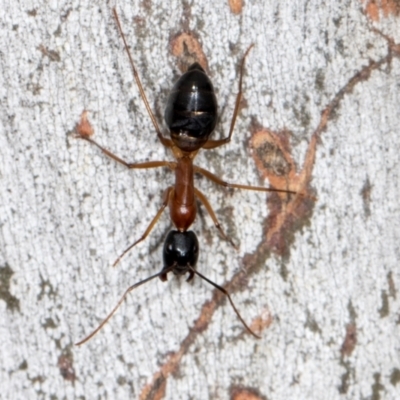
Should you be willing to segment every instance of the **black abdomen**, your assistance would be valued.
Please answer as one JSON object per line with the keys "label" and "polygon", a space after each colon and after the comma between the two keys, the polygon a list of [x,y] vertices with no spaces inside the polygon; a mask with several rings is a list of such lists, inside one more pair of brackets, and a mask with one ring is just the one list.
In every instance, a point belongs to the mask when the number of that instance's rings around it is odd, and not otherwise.
{"label": "black abdomen", "polygon": [[215,127],[217,118],[217,102],[212,83],[202,68],[198,63],[194,63],[189,68],[187,72],[180,77],[173,87],[168,99],[165,114],[165,120],[170,132],[172,141],[180,148],[185,151],[193,151],[198,149],[203,146],[208,139]]}

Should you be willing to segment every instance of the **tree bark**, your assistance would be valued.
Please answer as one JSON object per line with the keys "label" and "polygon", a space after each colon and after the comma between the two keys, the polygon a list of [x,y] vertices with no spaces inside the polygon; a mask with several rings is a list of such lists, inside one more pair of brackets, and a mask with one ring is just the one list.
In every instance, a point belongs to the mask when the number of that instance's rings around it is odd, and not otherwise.
{"label": "tree bark", "polygon": [[197,276],[192,284],[170,275],[166,284],[157,279],[133,291],[108,324],[84,346],[73,345],[101,323],[128,286],[159,271],[163,241],[171,225],[166,211],[147,239],[132,250],[114,269],[110,267],[120,253],[141,236],[162,204],[162,192],[173,183],[169,169],[128,170],[86,142],[76,139],[74,132],[84,109],[93,132],[93,139],[128,162],[174,159],[158,140],[137,88],[112,12],[113,5],[98,1],[32,2],[28,6],[18,2],[2,2],[3,14],[0,39],[0,177],[1,181],[0,228],[0,362],[1,397],[9,399],[41,398],[242,399],[310,399],[397,398],[400,388],[399,271],[400,209],[399,205],[400,47],[399,11],[394,2],[375,3],[354,1],[243,2],[134,1],[115,5],[150,106],[167,137],[163,119],[166,98],[173,83],[191,60],[198,60],[205,67],[215,87],[221,116],[214,138],[227,136],[234,108],[241,58],[252,43],[243,78],[243,96],[232,142],[216,150],[201,150],[195,162],[230,182],[295,190],[297,196],[224,189],[203,178],[195,184],[207,196],[225,231],[241,248],[237,251],[220,236],[202,205],[193,228],[200,240],[199,272],[228,289],[243,319],[263,337],[259,340],[247,334],[228,302]]}

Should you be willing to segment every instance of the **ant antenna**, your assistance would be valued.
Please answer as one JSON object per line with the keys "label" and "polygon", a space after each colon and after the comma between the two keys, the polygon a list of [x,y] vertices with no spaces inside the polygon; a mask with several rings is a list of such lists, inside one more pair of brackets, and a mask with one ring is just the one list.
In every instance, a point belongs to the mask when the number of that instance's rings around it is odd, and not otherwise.
{"label": "ant antenna", "polygon": [[161,275],[169,272],[174,269],[175,265],[173,265],[168,268],[164,269],[156,274],[153,275],[143,280],[136,283],[128,288],[123,295],[114,308],[109,314],[94,331],[82,340],[74,344],[77,346],[79,346],[90,340],[93,336],[97,334],[110,319],[114,314],[120,306],[125,299],[128,294],[129,293],[136,288],[148,282]]}
{"label": "ant antenna", "polygon": [[192,266],[188,265],[188,269],[213,286],[227,296],[228,299],[234,311],[241,322],[246,329],[250,334],[258,339],[262,339],[260,338],[262,337],[254,333],[251,329],[245,322],[238,311],[233,302],[230,295],[227,291],[227,290],[220,286],[203,275],[193,268]]}

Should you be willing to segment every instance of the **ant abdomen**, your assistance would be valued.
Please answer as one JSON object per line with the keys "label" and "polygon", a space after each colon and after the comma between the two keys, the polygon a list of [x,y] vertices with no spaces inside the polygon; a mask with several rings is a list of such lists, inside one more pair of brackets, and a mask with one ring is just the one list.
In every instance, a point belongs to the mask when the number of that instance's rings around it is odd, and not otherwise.
{"label": "ant abdomen", "polygon": [[189,152],[195,151],[202,147],[208,139],[215,127],[217,120],[217,102],[213,86],[210,80],[202,67],[198,63],[194,63],[189,67],[187,72],[182,75],[174,85],[169,95],[165,112],[165,120],[170,132],[171,138],[178,148],[184,151]]}

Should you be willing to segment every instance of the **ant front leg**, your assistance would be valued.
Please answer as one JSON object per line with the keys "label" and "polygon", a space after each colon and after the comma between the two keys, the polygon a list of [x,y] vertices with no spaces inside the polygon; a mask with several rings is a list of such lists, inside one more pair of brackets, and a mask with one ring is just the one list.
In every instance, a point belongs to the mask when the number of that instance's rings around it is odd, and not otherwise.
{"label": "ant front leg", "polygon": [[126,254],[135,246],[142,241],[145,240],[158,221],[166,207],[168,206],[170,198],[173,193],[173,187],[168,187],[165,191],[163,197],[163,201],[162,205],[158,211],[156,215],[152,220],[142,236],[136,241],[132,244],[126,249],[123,252],[116,260],[113,264],[114,268]]}
{"label": "ant front leg", "polygon": [[226,240],[236,249],[238,249],[238,248],[230,238],[226,235],[221,226],[216,216],[216,215],[211,206],[205,195],[195,188],[194,190],[196,196],[201,202],[205,207],[207,211],[212,219],[216,228],[218,229],[220,233],[224,238]]}

